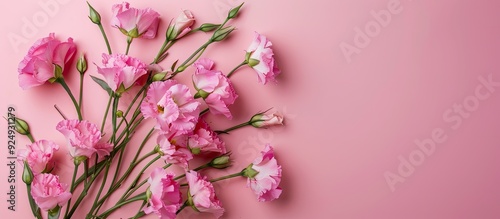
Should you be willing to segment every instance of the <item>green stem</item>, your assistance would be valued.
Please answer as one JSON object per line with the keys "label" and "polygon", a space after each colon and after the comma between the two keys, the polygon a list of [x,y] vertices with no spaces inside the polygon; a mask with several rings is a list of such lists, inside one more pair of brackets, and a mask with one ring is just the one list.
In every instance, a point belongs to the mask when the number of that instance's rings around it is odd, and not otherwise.
{"label": "green stem", "polygon": [[223,180],[232,178],[236,177],[243,176],[243,173],[241,172],[237,172],[239,173],[236,173],[225,176],[210,180],[210,182],[215,182]]}
{"label": "green stem", "polygon": [[32,143],[36,142],[35,141],[31,133],[27,133],[26,135],[29,139],[31,142]]}
{"label": "green stem", "polygon": [[184,208],[188,206],[188,202],[187,199],[176,213],[176,215],[180,213]]}
{"label": "green stem", "polygon": [[[72,177],[70,189],[70,193],[73,193],[76,187],[75,181],[78,170],[79,163],[74,162],[74,169]],[[67,203],[66,207],[65,216],[68,214],[70,207],[71,202],[71,198],[70,198]],[[87,180],[86,179],[85,177],[85,183]]]}
{"label": "green stem", "polygon": [[167,39],[165,39],[165,40],[157,54],[152,64],[157,64],[159,62],[159,58],[166,52],[164,51],[167,45],[170,41]]}
{"label": "green stem", "polygon": [[108,115],[112,100],[113,100],[113,96],[114,95],[110,94],[106,109],[103,117],[101,128],[101,133],[105,132],[104,131],[104,128],[106,121]]}
{"label": "green stem", "polygon": [[150,138],[155,130],[156,129],[152,128],[151,129],[145,137],[138,149],[138,150],[135,156],[132,161],[132,163],[135,163],[137,160],[139,156],[139,155],[147,142]]}
{"label": "green stem", "polygon": [[[97,194],[94,200],[94,202],[92,206],[90,212],[89,210],[89,214],[92,214],[94,211],[95,210],[97,215],[99,210],[98,205],[99,207],[98,203],[100,196],[105,186],[107,180],[107,176],[109,172],[110,166],[110,162],[108,161],[106,165],[106,169],[104,175],[103,180],[101,184]],[[96,209],[97,207],[97,211]]]}
{"label": "green stem", "polygon": [[245,122],[243,123],[242,123],[238,125],[228,128],[224,130],[219,130],[215,131],[216,133],[221,134],[227,134],[231,131],[247,126],[252,124],[249,122]]}
{"label": "green stem", "polygon": [[[124,200],[126,199],[136,191],[142,186],[147,183],[147,180],[149,179],[144,179],[141,183],[137,184],[137,182],[140,178],[140,173],[134,180],[130,186],[128,187],[126,191],[119,200],[119,202]],[[167,164],[162,168],[165,169],[171,166],[171,164]]]}
{"label": "green stem", "polygon": [[243,61],[243,62],[230,71],[227,75],[228,79],[229,78],[241,67],[247,64],[247,61]]}
{"label": "green stem", "polygon": [[112,51],[110,46],[109,41],[106,34],[104,29],[101,23],[98,24],[98,25],[101,32],[105,41],[107,48],[109,54],[112,54]]}
{"label": "green stem", "polygon": [[79,105],[67,84],[66,83],[64,79],[65,78],[58,78],[56,81],[61,84],[70,97],[73,103],[78,115],[79,120],[82,120],[82,116]]}
{"label": "green stem", "polygon": [[82,111],[82,106],[83,92],[83,88],[84,74],[80,74],[80,89],[79,100],[78,104],[80,112]]}
{"label": "green stem", "polygon": [[116,113],[118,108],[119,98],[120,97],[116,96],[113,101],[112,116],[112,123],[113,131],[112,135],[110,139],[110,143],[112,143],[114,148],[116,148],[116,137],[117,129],[116,122],[117,118]]}
{"label": "green stem", "polygon": [[69,213],[63,218],[68,219],[70,219],[71,218],[78,207],[79,205],[87,195],[88,191],[95,180],[99,174],[103,169],[101,166],[96,175],[97,176],[91,177],[91,178],[88,184],[85,186],[84,187],[83,191],[81,192],[77,200],[74,204]]}
{"label": "green stem", "polygon": [[[199,48],[179,66],[175,72],[168,78],[170,79],[174,77],[174,76],[183,71],[188,67],[189,67],[188,63],[190,63],[192,59],[198,55],[199,58],[198,52],[199,53],[205,50],[210,44],[214,42],[212,39],[209,39],[208,41]],[[196,61],[195,59],[193,62],[193,64],[195,60]]]}
{"label": "green stem", "polygon": [[127,40],[127,45],[125,55],[128,55],[131,43],[132,43],[133,39],[132,37],[128,37]]}
{"label": "green stem", "polygon": [[26,184],[27,188],[27,192],[30,205],[30,207],[34,216],[38,219],[42,219],[41,211],[39,207],[36,204],[31,194],[31,184]]}
{"label": "green stem", "polygon": [[[210,167],[210,162],[207,163],[198,167],[192,170],[197,171],[202,170],[202,169]],[[174,178],[174,180],[178,180],[184,177],[185,177],[186,174],[181,174],[183,175],[180,175]]]}
{"label": "green stem", "polygon": [[130,199],[119,203],[114,206],[106,211],[98,217],[100,218],[104,218],[106,217],[113,212],[118,209],[125,205],[132,203],[136,201],[142,200],[146,200],[146,194],[144,193],[145,194],[141,194]]}

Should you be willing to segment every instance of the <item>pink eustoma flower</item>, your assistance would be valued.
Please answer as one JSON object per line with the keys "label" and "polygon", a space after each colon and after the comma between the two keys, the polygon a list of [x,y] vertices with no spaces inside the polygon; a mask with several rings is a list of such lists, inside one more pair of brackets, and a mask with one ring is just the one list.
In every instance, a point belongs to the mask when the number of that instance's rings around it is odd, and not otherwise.
{"label": "pink eustoma flower", "polygon": [[223,154],[226,153],[225,143],[221,140],[218,136],[203,119],[199,119],[198,123],[193,132],[188,138],[188,145],[193,154],[198,154],[202,152],[214,152]]}
{"label": "pink eustoma flower", "polygon": [[186,172],[186,178],[189,186],[188,193],[188,202],[191,202],[191,207],[195,209],[200,212],[204,212],[211,213],[217,218],[219,218],[223,215],[224,211],[220,202],[215,193],[215,190],[212,184],[207,180],[205,176],[201,176],[200,174],[196,172],[191,170],[191,171]]}
{"label": "pink eustoma flower", "polygon": [[125,2],[120,4],[116,4],[112,6],[113,17],[111,21],[113,26],[119,28],[121,32],[128,36],[128,37],[135,38],[139,37],[147,39],[151,39],[155,38],[157,31],[159,23],[159,18],[160,14],[152,9],[151,8],[141,9],[130,7],[129,3]]}
{"label": "pink eustoma flower", "polygon": [[198,91],[198,95],[203,98],[205,102],[209,108],[211,113],[216,114],[222,114],[231,119],[232,115],[228,107],[228,106],[233,104],[238,96],[235,91],[231,82],[222,72],[214,70],[213,69],[214,62],[209,59],[201,59],[194,63],[194,65],[196,68],[195,74],[193,76],[193,82],[195,86]]}
{"label": "pink eustoma flower", "polygon": [[149,88],[145,99],[141,105],[141,111],[145,118],[155,118],[157,122],[156,128],[168,133],[184,134],[192,132],[198,120],[200,103],[195,100],[194,99],[186,85],[180,84],[174,80],[168,80],[166,81],[160,81],[152,83]]}
{"label": "pink eustoma flower", "polygon": [[269,112],[263,112],[265,113],[260,113],[253,116],[250,121],[251,125],[257,128],[263,128],[271,126],[282,125],[283,125],[283,122],[284,118],[282,114],[278,112],[271,113]]}
{"label": "pink eustoma flower", "polygon": [[66,137],[69,150],[71,156],[75,158],[89,158],[93,155],[97,153],[101,157],[108,155],[111,151],[113,146],[109,143],[101,142],[101,132],[96,125],[87,121],[83,120],[82,121],[76,120],[63,120],[57,124],[56,129],[60,132]]}
{"label": "pink eustoma flower", "polygon": [[167,163],[177,164],[187,169],[189,159],[190,160],[194,158],[191,152],[187,147],[187,138],[186,134],[179,135],[163,133],[157,137],[157,144],[159,145],[159,149],[162,155],[162,159],[163,157]]}
{"label": "pink eustoma flower", "polygon": [[50,79],[55,79],[55,77],[61,77],[62,75],[56,75],[56,68],[60,68],[62,74],[64,71],[65,67],[74,55],[76,51],[76,46],[73,42],[73,38],[68,38],[67,42],[62,42],[55,38],[55,33],[50,33],[48,37],[42,38],[36,41],[33,46],[29,49],[28,53],[19,64],[18,68],[19,76],[18,75],[19,85],[22,89],[27,89],[44,84]]}
{"label": "pink eustoma flower", "polygon": [[258,33],[255,33],[255,38],[247,50],[248,55],[249,54],[247,62],[249,66],[253,68],[258,74],[258,79],[260,83],[265,84],[269,81],[276,82],[275,77],[281,72],[277,65],[274,58],[274,54],[272,48],[271,49],[272,43],[266,37]]}
{"label": "pink eustoma flower", "polygon": [[51,174],[39,174],[35,176],[31,185],[31,195],[36,203],[42,210],[47,211],[55,208],[59,205],[61,207],[65,205],[67,201],[72,197],[71,193],[67,189],[67,185],[60,183],[58,176]]}
{"label": "pink eustoma flower", "polygon": [[169,27],[169,32],[168,30],[170,40],[182,38],[185,35],[190,31],[192,26],[195,22],[194,16],[193,15],[191,11],[187,10],[183,10],[183,12],[179,15],[175,21],[172,26]]}
{"label": "pink eustoma flower", "polygon": [[144,213],[149,214],[153,213],[157,214],[159,218],[164,219],[172,219],[176,218],[176,212],[180,207],[182,201],[181,196],[180,187],[178,183],[174,180],[174,175],[170,173],[167,173],[165,169],[161,168],[155,168],[148,179],[148,183],[150,184],[149,191],[151,195],[148,201],[149,205],[143,209]]}
{"label": "pink eustoma flower", "polygon": [[103,66],[101,67],[98,66],[98,73],[104,76],[105,80],[108,85],[113,91],[121,93],[125,91],[134,85],[139,78],[147,73],[148,64],[147,65],[138,59],[126,55],[120,54],[114,54],[110,55],[103,53],[102,58]]}
{"label": "pink eustoma flower", "polygon": [[248,177],[247,181],[247,185],[254,191],[258,198],[259,202],[270,201],[279,198],[282,192],[282,190],[279,186],[281,179],[281,166],[277,164],[277,161],[274,156],[274,150],[270,145],[266,145],[265,149],[262,151],[260,156],[256,158],[252,164],[243,171],[244,176]]}
{"label": "pink eustoma flower", "polygon": [[51,141],[45,140],[40,140],[35,142],[30,145],[28,145],[26,149],[21,149],[18,154],[18,160],[23,161],[27,161],[30,168],[35,175],[42,173],[50,172],[53,168],[55,163],[53,159],[55,152],[59,150],[59,146],[55,143]]}

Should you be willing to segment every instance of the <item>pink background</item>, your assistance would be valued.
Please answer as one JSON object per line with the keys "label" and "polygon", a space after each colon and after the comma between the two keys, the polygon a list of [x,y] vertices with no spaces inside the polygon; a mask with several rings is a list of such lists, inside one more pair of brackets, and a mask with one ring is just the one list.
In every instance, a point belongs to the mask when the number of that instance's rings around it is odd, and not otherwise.
{"label": "pink background", "polygon": [[[252,161],[267,141],[275,146],[279,161],[283,167],[283,195],[278,201],[260,204],[241,178],[216,184],[217,193],[227,211],[223,218],[500,218],[500,187],[499,156],[500,104],[500,87],[487,91],[478,77],[499,81],[498,66],[500,54],[500,5],[497,1],[403,0],[385,27],[372,26],[370,41],[347,60],[339,47],[343,42],[355,46],[356,27],[363,29],[376,21],[370,11],[387,10],[390,0],[363,1],[357,0],[315,1],[253,0],[246,4],[240,17],[231,24],[239,27],[231,39],[208,49],[204,56],[216,60],[218,68],[226,72],[243,60],[245,50],[256,30],[273,40],[276,56],[283,71],[278,85],[260,85],[251,69],[238,71],[232,80],[240,97],[232,108],[235,118],[230,122],[221,117],[209,116],[215,128],[223,128],[246,120],[257,111],[273,107],[285,113],[287,126],[265,130],[246,128],[224,137],[237,162],[232,169],[224,171],[208,171],[209,176],[217,176],[238,171]],[[86,2],[78,0],[59,0],[57,9],[43,20],[44,9],[38,4],[48,0],[1,1],[2,34],[0,59],[3,71],[1,109],[4,115],[8,105],[15,105],[18,116],[30,121],[35,138],[49,138],[64,146],[64,139],[54,128],[61,118],[53,108],[55,103],[68,115],[74,117],[74,110],[67,96],[59,86],[46,86],[23,91],[17,85],[17,65],[34,41],[53,32],[61,39],[72,36],[79,47],[79,53],[85,52],[90,62],[100,63],[100,53],[105,52],[105,47],[97,27],[88,20]],[[182,8],[192,10],[199,22],[220,22],[229,8],[238,4],[241,0],[157,0],[130,1],[134,7],[152,7],[163,16],[159,36],[163,35],[169,20],[177,16]],[[84,116],[99,124],[107,97],[88,77],[85,83]],[[115,52],[125,52],[125,36],[108,25],[112,1],[90,1],[101,14]],[[17,212],[8,211],[5,200],[0,207],[4,217],[30,218],[24,184],[20,180],[22,166],[18,166]],[[163,41],[161,37],[152,41],[136,40],[131,47],[131,54],[149,62]],[[170,57],[162,66],[168,67],[174,57],[184,58],[209,36],[198,34],[174,47]],[[434,130],[442,130],[444,138],[430,155],[423,157],[415,141],[432,138]],[[70,180],[71,162],[63,149],[58,156],[62,163],[56,169],[66,183]],[[7,166],[2,162],[0,170],[0,201],[7,198]],[[34,16],[39,18],[34,33],[23,33],[24,18],[31,21]],[[386,180],[385,173],[399,174],[398,167],[404,172],[392,189]],[[6,158],[6,125],[4,121],[1,135],[1,160]],[[78,80],[74,71],[66,76],[75,92]],[[454,111],[454,105],[465,103],[467,108],[461,117]],[[26,42],[16,45],[9,42],[9,36],[25,37]],[[137,211],[138,205],[130,205],[120,215],[124,217]],[[400,159],[413,161],[419,166],[402,168]],[[188,69],[179,79],[189,84],[192,69]],[[191,209],[186,209],[181,218],[196,218]],[[476,99],[476,88],[483,95],[490,93],[484,101]],[[18,149],[29,142],[18,135]],[[89,64],[89,74],[97,75],[95,65]],[[143,131],[151,127],[151,121],[144,125]]]}

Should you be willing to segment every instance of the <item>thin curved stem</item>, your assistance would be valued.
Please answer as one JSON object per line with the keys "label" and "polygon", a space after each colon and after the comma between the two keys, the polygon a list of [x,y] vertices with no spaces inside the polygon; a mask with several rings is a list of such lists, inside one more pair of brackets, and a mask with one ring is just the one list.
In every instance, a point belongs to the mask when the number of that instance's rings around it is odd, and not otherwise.
{"label": "thin curved stem", "polygon": [[77,101],[71,91],[71,90],[66,83],[64,79],[65,78],[58,78],[56,81],[60,84],[61,84],[64,89],[68,94],[71,99],[76,110],[78,115],[78,119],[81,120],[82,120],[82,115],[80,109],[80,108]]}
{"label": "thin curved stem", "polygon": [[227,75],[228,79],[229,78],[241,67],[247,64],[247,61],[243,61],[243,62],[230,71]]}
{"label": "thin curved stem", "polygon": [[99,23],[98,26],[102,34],[106,44],[107,48],[109,54],[112,54],[112,51],[110,46],[109,41],[106,34],[104,29],[101,23]]}

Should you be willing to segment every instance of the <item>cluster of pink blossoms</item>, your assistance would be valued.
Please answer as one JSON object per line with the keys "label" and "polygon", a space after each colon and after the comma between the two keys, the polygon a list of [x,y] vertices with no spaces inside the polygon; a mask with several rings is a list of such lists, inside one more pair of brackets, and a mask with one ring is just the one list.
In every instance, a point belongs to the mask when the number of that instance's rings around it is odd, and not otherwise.
{"label": "cluster of pink blossoms", "polygon": [[[156,37],[160,20],[160,14],[151,8],[141,9],[131,7],[125,2],[112,6],[111,26],[117,29],[127,37],[127,50],[126,54],[112,53],[108,45],[109,54],[102,54],[102,64],[97,66],[96,70],[104,79],[101,84],[117,102],[123,93],[127,92],[134,86],[142,86],[146,89],[144,98],[138,106],[138,110],[145,119],[152,119],[156,121],[155,129],[157,134],[155,151],[166,163],[179,165],[185,170],[185,174],[177,178],[163,168],[154,168],[147,182],[149,186],[144,196],[145,206],[141,209],[144,214],[156,214],[160,218],[175,218],[178,212],[188,205],[196,211],[212,213],[218,218],[223,215],[224,209],[216,194],[212,183],[226,178],[243,177],[247,179],[247,185],[257,196],[258,201],[272,201],[280,196],[281,167],[276,160],[273,147],[266,145],[263,151],[248,167],[228,177],[211,180],[200,173],[201,169],[191,169],[189,163],[198,156],[213,158],[207,166],[220,169],[230,166],[229,150],[219,135],[247,125],[259,128],[283,124],[283,116],[278,113],[264,112],[256,114],[246,123],[221,131],[214,131],[202,115],[208,112],[214,115],[222,115],[228,119],[232,119],[231,105],[235,103],[238,97],[230,77],[235,70],[242,66],[248,66],[254,69],[260,83],[275,82],[280,71],[275,61],[271,42],[264,36],[257,33],[247,50],[243,63],[226,75],[215,67],[215,62],[207,58],[188,60],[179,69],[164,72],[158,63],[165,58],[166,50],[163,46],[155,60],[151,65],[127,54],[132,40],[137,38],[152,39]],[[76,166],[85,161],[85,166],[93,158],[102,160],[111,159],[121,148],[117,146],[118,127],[114,127],[112,137],[108,139],[95,124],[82,118],[81,111],[82,106],[75,99],[64,81],[63,73],[68,72],[68,66],[77,50],[72,38],[68,38],[67,42],[60,42],[52,32],[48,37],[38,40],[32,47],[19,65],[19,86],[24,89],[56,82],[60,83],[68,92],[78,112],[79,119],[65,119],[57,124],[56,129],[66,138],[66,146]],[[30,196],[41,210],[52,212],[57,211],[71,199],[73,189],[60,182],[59,177],[52,173],[55,166],[54,154],[61,148],[54,141],[41,140],[32,142],[26,149],[19,151],[19,159],[31,173],[22,177],[31,190]],[[215,31],[211,42],[221,41],[235,29],[213,24],[206,24],[194,29],[195,18],[191,11],[185,10],[167,27],[166,42],[174,42],[196,31]],[[185,70],[191,64],[193,68],[192,82],[195,91],[173,79],[175,75]],[[83,77],[87,67],[86,61],[83,57],[78,60],[77,68]],[[101,25],[100,15],[89,5],[91,10],[90,19],[96,24]],[[236,16],[238,9],[229,11],[228,20]],[[118,110],[114,108],[113,119],[117,120]],[[184,176],[186,184],[182,184],[178,181]],[[182,186],[188,186],[184,195]],[[20,127],[27,124],[21,120]],[[94,181],[85,179],[85,184]],[[102,217],[110,215],[106,211]]]}

